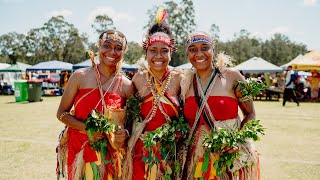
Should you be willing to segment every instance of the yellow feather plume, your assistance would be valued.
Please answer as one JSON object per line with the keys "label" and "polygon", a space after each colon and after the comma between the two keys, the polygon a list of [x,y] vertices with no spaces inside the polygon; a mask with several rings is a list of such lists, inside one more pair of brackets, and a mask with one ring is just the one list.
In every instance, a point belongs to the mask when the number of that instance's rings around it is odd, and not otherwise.
{"label": "yellow feather plume", "polygon": [[91,49],[87,49],[87,52],[91,60],[92,64],[93,66],[94,64],[94,59],[95,55],[93,51]]}
{"label": "yellow feather plume", "polygon": [[156,23],[160,24],[165,18],[166,16],[166,12],[164,8],[160,6],[157,11],[156,16]]}

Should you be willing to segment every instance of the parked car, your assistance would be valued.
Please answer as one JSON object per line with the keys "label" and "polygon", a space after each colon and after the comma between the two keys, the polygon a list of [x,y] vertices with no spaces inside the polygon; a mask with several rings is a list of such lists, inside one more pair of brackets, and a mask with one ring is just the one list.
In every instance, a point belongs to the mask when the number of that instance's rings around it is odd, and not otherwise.
{"label": "parked car", "polygon": [[43,80],[43,82],[54,83],[59,83],[60,81],[60,76],[59,74],[55,74],[51,73],[53,74],[41,74],[36,78]]}
{"label": "parked car", "polygon": [[0,94],[9,95],[13,95],[14,93],[14,91],[12,85],[8,85],[7,83],[4,83],[3,87],[0,83]]}

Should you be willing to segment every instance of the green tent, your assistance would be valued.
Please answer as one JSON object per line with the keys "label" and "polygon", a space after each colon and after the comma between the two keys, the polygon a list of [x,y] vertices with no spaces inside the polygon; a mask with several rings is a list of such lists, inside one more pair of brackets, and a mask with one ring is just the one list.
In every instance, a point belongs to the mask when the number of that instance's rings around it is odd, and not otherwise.
{"label": "green tent", "polygon": [[31,66],[32,65],[22,63],[20,62],[16,62],[18,63],[14,64],[9,67],[2,69],[0,69],[0,72],[22,72],[26,71],[27,68]]}

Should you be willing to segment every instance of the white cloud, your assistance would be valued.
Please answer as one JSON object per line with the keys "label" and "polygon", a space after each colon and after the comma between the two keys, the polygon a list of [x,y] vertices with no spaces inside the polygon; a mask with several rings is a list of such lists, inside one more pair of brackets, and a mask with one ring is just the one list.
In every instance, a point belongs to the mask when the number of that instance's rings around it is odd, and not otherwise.
{"label": "white cloud", "polygon": [[304,0],[303,4],[306,6],[315,6],[317,2],[317,0]]}
{"label": "white cloud", "polygon": [[60,15],[64,17],[67,17],[72,15],[72,11],[64,9],[62,10],[56,10],[49,13],[48,14],[49,17],[60,16]]}
{"label": "white cloud", "polygon": [[91,12],[89,15],[88,20],[91,22],[93,22],[96,16],[99,15],[108,15],[115,23],[120,22],[118,23],[125,22],[130,22],[130,23],[135,21],[135,19],[133,17],[126,13],[116,11],[116,10],[111,7],[107,6],[103,7],[98,7],[92,11]]}

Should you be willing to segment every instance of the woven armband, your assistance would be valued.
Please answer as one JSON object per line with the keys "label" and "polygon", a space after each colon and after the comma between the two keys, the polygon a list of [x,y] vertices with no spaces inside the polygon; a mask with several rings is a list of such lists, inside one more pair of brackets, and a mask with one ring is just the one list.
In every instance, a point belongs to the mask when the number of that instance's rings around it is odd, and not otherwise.
{"label": "woven armband", "polygon": [[244,97],[238,99],[239,102],[244,102],[252,99],[253,98],[252,95],[248,95]]}
{"label": "woven armband", "polygon": [[123,129],[125,130],[128,137],[130,137],[130,134],[128,130],[127,129]]}

